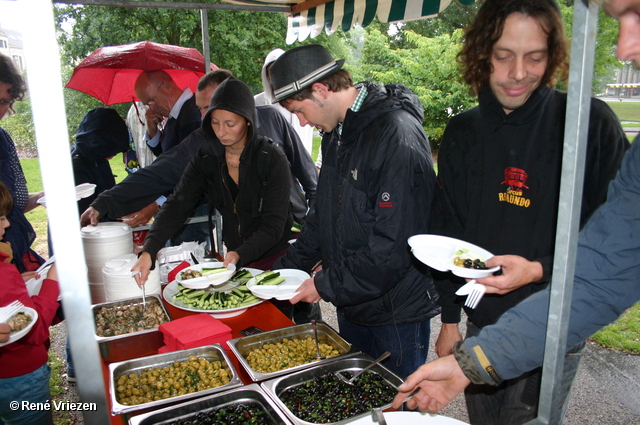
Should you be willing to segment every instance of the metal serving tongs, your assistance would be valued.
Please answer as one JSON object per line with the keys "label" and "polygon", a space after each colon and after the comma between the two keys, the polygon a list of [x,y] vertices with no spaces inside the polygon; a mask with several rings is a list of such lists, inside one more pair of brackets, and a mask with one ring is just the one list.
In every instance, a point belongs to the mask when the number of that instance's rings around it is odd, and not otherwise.
{"label": "metal serving tongs", "polygon": [[326,358],[326,356],[322,356],[320,351],[317,332],[317,327],[316,320],[311,319],[311,322],[314,334],[315,343],[317,352],[316,356],[311,358],[314,359],[321,360]]}
{"label": "metal serving tongs", "polygon": [[339,371],[335,373],[338,377],[340,379],[344,382],[349,385],[354,385],[355,380],[361,375],[365,372],[384,360],[392,354],[389,351],[385,352],[379,357],[370,364],[364,368],[354,374],[350,379],[346,379]]}
{"label": "metal serving tongs", "polygon": [[[145,285],[144,283],[140,285],[140,287],[142,291],[142,295],[143,311],[146,311],[146,302],[145,289]],[[133,271],[135,272],[131,272],[131,276],[133,277],[136,275],[142,273],[139,271]]]}

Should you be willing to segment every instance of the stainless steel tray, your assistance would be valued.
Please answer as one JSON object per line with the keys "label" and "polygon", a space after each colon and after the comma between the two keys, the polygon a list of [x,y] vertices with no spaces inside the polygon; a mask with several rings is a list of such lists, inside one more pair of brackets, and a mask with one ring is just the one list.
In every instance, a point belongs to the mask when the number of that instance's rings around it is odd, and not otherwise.
{"label": "stainless steel tray", "polygon": [[[112,410],[113,415],[126,413],[142,409],[151,408],[192,398],[219,392],[242,385],[241,379],[220,344],[215,344],[206,346],[156,355],[110,364],[109,369],[110,380],[109,385]],[[140,372],[145,369],[168,366],[175,362],[184,362],[191,356],[202,357],[210,361],[222,361],[224,367],[231,378],[229,383],[218,387],[195,392],[137,405],[127,405],[121,404],[117,401],[115,387],[117,381],[122,375]]]}
{"label": "stainless steel tray", "polygon": [[[310,368],[266,381],[260,384],[266,392],[276,403],[292,422],[299,425],[315,425],[314,423],[305,421],[296,417],[279,398],[279,394],[286,390],[323,375],[334,372],[345,371],[355,372],[363,369],[372,363],[374,359],[363,353],[357,353],[347,357],[338,358],[334,361],[314,365]],[[369,369],[383,377],[387,382],[396,387],[400,386],[403,382],[402,379],[383,366],[379,364]],[[366,416],[371,415],[371,412],[366,412],[335,423],[338,424],[345,424]],[[383,409],[389,408],[391,403],[379,407]]]}
{"label": "stainless steel tray", "polygon": [[[261,381],[292,372],[310,367],[319,362],[314,362],[296,366],[279,371],[266,373],[258,372],[251,367],[246,359],[247,354],[256,348],[260,348],[265,344],[279,343],[285,338],[291,339],[296,338],[301,339],[314,338],[313,330],[311,324],[301,324],[234,339],[227,341],[227,343],[237,358],[239,362],[245,369],[253,381]],[[319,322],[317,326],[318,338],[319,342],[329,344],[338,349],[340,356],[320,361],[324,362],[339,358],[353,352],[352,346],[327,324]]]}
{"label": "stainless steel tray", "polygon": [[151,412],[131,417],[129,420],[129,425],[145,425],[168,424],[180,419],[186,418],[199,412],[236,403],[247,402],[256,402],[267,412],[274,424],[283,425],[291,425],[292,423],[258,384],[252,384],[244,386],[196,400],[165,408]]}
{"label": "stainless steel tray", "polygon": [[[102,337],[95,334],[99,347],[102,358],[109,363],[122,361],[139,357],[156,354],[159,348],[164,345],[163,338],[157,327],[152,329],[124,334],[110,337]],[[97,304],[92,306],[92,312],[94,319],[98,311],[103,307],[115,308],[128,305],[142,303],[142,297],[135,297],[116,301]],[[159,295],[148,295],[147,302],[151,300],[157,301],[162,308],[169,322],[171,318],[164,305]]]}

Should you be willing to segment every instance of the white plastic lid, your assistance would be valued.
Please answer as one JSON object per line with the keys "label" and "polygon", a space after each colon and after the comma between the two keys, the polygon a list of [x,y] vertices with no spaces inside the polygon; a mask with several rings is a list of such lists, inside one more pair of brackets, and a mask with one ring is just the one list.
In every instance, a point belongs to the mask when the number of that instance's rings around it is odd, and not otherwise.
{"label": "white plastic lid", "polygon": [[103,273],[113,276],[131,276],[131,269],[135,264],[137,260],[138,256],[132,253],[112,258],[106,262],[103,268]]}
{"label": "white plastic lid", "polygon": [[82,228],[82,238],[89,239],[94,239],[115,237],[127,235],[132,235],[131,227],[124,223],[118,222],[104,222],[99,224],[96,226],[86,226]]}

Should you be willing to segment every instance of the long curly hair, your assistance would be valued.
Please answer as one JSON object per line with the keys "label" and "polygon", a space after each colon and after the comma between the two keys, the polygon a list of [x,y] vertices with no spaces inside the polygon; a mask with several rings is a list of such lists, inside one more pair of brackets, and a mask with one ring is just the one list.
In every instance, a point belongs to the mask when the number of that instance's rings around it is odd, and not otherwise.
{"label": "long curly hair", "polygon": [[26,87],[24,79],[15,66],[12,60],[7,56],[0,54],[0,82],[7,84],[11,86],[8,91],[14,101],[17,100],[22,100],[26,91]]}
{"label": "long curly hair", "polygon": [[479,94],[481,89],[489,85],[489,80],[492,70],[491,57],[494,44],[501,38],[506,18],[514,13],[519,13],[537,20],[547,35],[548,55],[548,63],[546,71],[541,81],[541,85],[554,86],[558,78],[564,80],[567,74],[568,64],[568,46],[559,9],[554,0],[487,0],[481,7],[475,20],[466,30],[464,46],[457,58],[462,68],[464,81],[471,86],[475,93]]}

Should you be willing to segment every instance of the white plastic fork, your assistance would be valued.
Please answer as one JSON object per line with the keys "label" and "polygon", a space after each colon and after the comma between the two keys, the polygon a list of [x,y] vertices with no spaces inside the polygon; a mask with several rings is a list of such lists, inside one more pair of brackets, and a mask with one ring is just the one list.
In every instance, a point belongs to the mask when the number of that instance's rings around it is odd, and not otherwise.
{"label": "white plastic fork", "polygon": [[474,283],[473,288],[467,297],[465,304],[465,306],[470,308],[475,309],[484,295],[486,291],[486,287],[482,284]]}
{"label": "white plastic fork", "polygon": [[0,323],[4,323],[10,319],[24,306],[20,301],[17,300],[2,308],[0,312]]}

